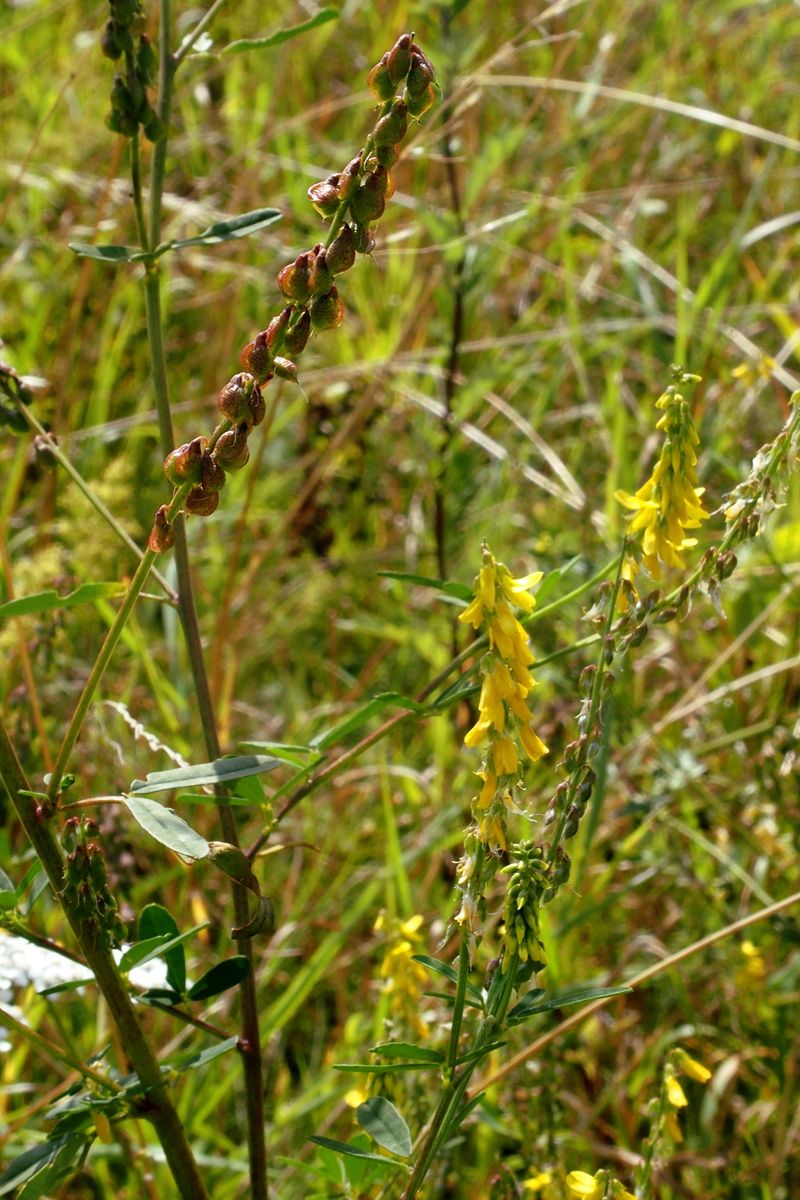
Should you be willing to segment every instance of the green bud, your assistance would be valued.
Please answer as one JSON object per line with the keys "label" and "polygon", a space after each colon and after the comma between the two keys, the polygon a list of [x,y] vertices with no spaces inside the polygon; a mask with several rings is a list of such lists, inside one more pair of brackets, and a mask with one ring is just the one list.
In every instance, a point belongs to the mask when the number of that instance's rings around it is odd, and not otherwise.
{"label": "green bud", "polygon": [[387,52],[381,59],[370,71],[367,77],[367,86],[379,102],[384,102],[392,98],[395,90],[388,64],[389,55]]}
{"label": "green bud", "polygon": [[158,63],[157,54],[150,40],[146,34],[141,34],[136,56],[136,72],[143,86],[148,87],[155,83]]}
{"label": "green bud", "polygon": [[410,97],[415,99],[424,94],[432,83],[434,78],[433,67],[427,58],[421,53],[417,47],[413,47],[411,51],[411,62],[406,83],[406,88]]}
{"label": "green bud", "polygon": [[408,115],[416,119],[418,119],[431,108],[435,101],[436,97],[435,91],[433,85],[429,84],[425,90],[417,97],[412,96],[407,90],[405,94],[406,98]]}
{"label": "green bud", "polygon": [[364,224],[354,223],[352,227],[353,234],[356,251],[363,254],[367,254],[371,253],[375,245],[375,240],[368,227],[367,223]]}
{"label": "green bud", "polygon": [[297,383],[297,368],[295,363],[288,359],[278,356],[275,360],[275,373],[279,378]]}
{"label": "green bud", "polygon": [[360,224],[368,224],[372,221],[377,219],[383,214],[386,202],[383,192],[382,181],[377,171],[368,175],[351,202],[351,212],[355,221]]}
{"label": "green bud", "polygon": [[330,272],[334,276],[350,269],[354,265],[356,254],[355,240],[350,225],[343,224],[328,248],[326,256],[327,266]]}
{"label": "green bud", "polygon": [[378,121],[373,132],[373,139],[376,147],[384,145],[395,145],[403,140],[407,132],[409,107],[404,101],[398,99],[394,103],[390,112]]}
{"label": "green bud", "polygon": [[403,34],[397,41],[387,56],[388,71],[392,82],[395,86],[407,77],[411,64],[411,56],[412,34]]}
{"label": "green bud", "polygon": [[116,60],[120,58],[125,49],[122,36],[123,32],[114,20],[110,18],[104,27],[100,40],[100,48],[104,56],[112,60]]}
{"label": "green bud", "polygon": [[145,136],[151,143],[155,144],[164,138],[167,132],[167,125],[158,115],[152,107],[148,103],[141,118],[143,131]]}
{"label": "green bud", "polygon": [[373,151],[374,159],[370,159],[368,165],[373,167],[376,162],[378,165],[389,169],[396,163],[399,157],[399,153],[398,146],[394,144],[382,144],[384,145],[375,146]]}

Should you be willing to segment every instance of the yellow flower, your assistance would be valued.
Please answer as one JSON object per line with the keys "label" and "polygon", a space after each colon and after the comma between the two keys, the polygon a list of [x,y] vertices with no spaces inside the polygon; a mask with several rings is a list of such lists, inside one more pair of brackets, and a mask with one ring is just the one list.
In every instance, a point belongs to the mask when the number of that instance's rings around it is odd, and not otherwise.
{"label": "yellow flower", "polygon": [[535,762],[548,752],[548,748],[537,735],[530,724],[520,725],[518,730],[520,741],[531,761]]}
{"label": "yellow flower", "polygon": [[617,1180],[613,1180],[611,1185],[612,1193],[614,1200],[636,1200],[636,1197],[625,1189],[623,1185]]}
{"label": "yellow flower", "polygon": [[535,1170],[529,1179],[525,1180],[523,1184],[524,1190],[533,1192],[535,1193],[541,1191],[551,1183],[553,1178],[551,1173],[546,1171],[541,1172]]}
{"label": "yellow flower", "polygon": [[664,1115],[664,1126],[667,1132],[674,1142],[681,1143],[683,1138],[675,1111],[668,1109]]}
{"label": "yellow flower", "polygon": [[345,1104],[354,1109],[360,1106],[368,1098],[368,1094],[356,1088],[347,1092],[344,1097]]}
{"label": "yellow flower", "polygon": [[666,1082],[667,1097],[670,1103],[676,1108],[687,1106],[688,1102],[679,1081],[673,1075],[667,1075]]}
{"label": "yellow flower", "polygon": [[606,1177],[603,1172],[598,1172],[594,1177],[583,1171],[572,1171],[567,1175],[566,1182],[571,1191],[588,1200],[601,1200],[605,1193]]}
{"label": "yellow flower", "polygon": [[390,1006],[393,1016],[407,1025],[419,1036],[425,1036],[429,1029],[420,1016],[423,990],[427,984],[427,974],[425,968],[413,959],[413,955],[419,951],[422,937],[419,931],[424,919],[420,914],[401,921],[381,913],[375,921],[375,931],[385,930],[389,935],[389,940],[379,972],[385,982],[383,991],[390,997]]}
{"label": "yellow flower", "polygon": [[682,1048],[677,1048],[673,1054],[673,1059],[677,1068],[691,1078],[701,1083],[706,1083],[711,1077],[711,1071],[702,1064],[688,1055]]}
{"label": "yellow flower", "polygon": [[498,775],[512,774],[517,771],[519,760],[515,745],[507,734],[494,740],[492,746],[493,761]]}

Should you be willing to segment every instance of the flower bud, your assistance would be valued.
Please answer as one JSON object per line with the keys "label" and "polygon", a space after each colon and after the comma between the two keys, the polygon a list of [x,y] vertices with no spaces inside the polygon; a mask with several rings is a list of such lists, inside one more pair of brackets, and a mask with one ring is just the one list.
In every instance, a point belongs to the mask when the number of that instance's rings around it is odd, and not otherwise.
{"label": "flower bud", "polygon": [[371,253],[375,245],[375,239],[369,229],[367,224],[363,224],[355,223],[352,228],[356,251],[363,254]]}
{"label": "flower bud", "polygon": [[356,222],[360,224],[367,224],[371,221],[377,219],[382,215],[385,208],[385,200],[382,188],[382,182],[377,172],[372,172],[366,178],[351,202],[351,212]]}
{"label": "flower bud", "polygon": [[337,289],[334,285],[327,295],[314,298],[309,307],[309,311],[312,327],[318,332],[338,327],[344,319],[345,313],[344,305],[339,298]]}
{"label": "flower bud", "polygon": [[411,61],[406,84],[406,88],[410,97],[415,99],[424,94],[432,83],[434,78],[434,72],[431,63],[415,45],[411,51]]}
{"label": "flower bud", "polygon": [[394,96],[394,85],[388,65],[389,56],[387,52],[381,59],[370,71],[367,77],[367,86],[377,100],[385,102]]}
{"label": "flower bud", "polygon": [[271,371],[272,357],[267,341],[267,332],[262,330],[255,339],[244,347],[240,356],[240,363],[246,373],[250,373],[260,384],[266,381]]}
{"label": "flower bud", "polygon": [[425,90],[418,96],[413,98],[407,90],[405,94],[408,114],[413,118],[418,119],[431,108],[435,101],[436,95],[432,84],[429,84]]}
{"label": "flower bud", "polygon": [[311,186],[307,193],[315,210],[324,218],[332,217],[336,212],[341,202],[337,192],[342,177],[339,173],[330,176],[325,180]]}
{"label": "flower bud", "polygon": [[297,368],[294,362],[285,358],[280,357],[275,359],[275,374],[280,378],[297,383]]}
{"label": "flower bud", "polygon": [[153,525],[148,540],[148,548],[152,551],[158,553],[166,552],[175,544],[175,533],[167,518],[168,506],[162,505],[156,512]]}
{"label": "flower bud", "polygon": [[349,225],[343,224],[328,249],[326,256],[327,265],[331,275],[337,275],[350,269],[355,262],[356,252],[354,236]]}
{"label": "flower bud", "polygon": [[328,293],[333,284],[333,275],[328,266],[325,248],[321,248],[316,257],[308,278],[308,290],[312,296],[321,296]]}
{"label": "flower bud", "polygon": [[225,486],[225,473],[211,452],[206,451],[203,457],[202,466],[202,475],[201,486],[206,492],[211,493],[220,491]]}
{"label": "flower bud", "polygon": [[245,372],[233,376],[220,392],[217,401],[220,412],[233,423],[237,424],[248,417],[251,394],[257,386],[252,374]]}
{"label": "flower bud", "polygon": [[203,456],[208,446],[207,439],[199,436],[191,442],[183,445],[169,455],[165,461],[164,470],[171,482],[175,482],[175,478],[181,483],[187,481],[198,485],[201,481]]}
{"label": "flower bud", "polygon": [[409,109],[405,101],[397,99],[394,103],[390,112],[378,121],[373,132],[373,139],[376,147],[383,145],[395,145],[403,140],[406,134],[408,122],[407,117]]}
{"label": "flower bud", "polygon": [[219,505],[219,492],[206,492],[202,486],[194,487],[186,499],[184,506],[186,512],[194,515],[207,516],[213,513]]}
{"label": "flower bud", "polygon": [[308,342],[311,330],[311,321],[308,310],[304,308],[300,312],[299,316],[292,326],[287,330],[283,340],[283,349],[289,354],[295,357],[302,353]]}
{"label": "flower bud", "polygon": [[278,274],[277,279],[278,286],[287,298],[301,304],[306,304],[310,297],[308,286],[308,278],[312,264],[308,261],[312,257],[308,254],[300,254],[294,263],[286,265]]}
{"label": "flower bud", "polygon": [[237,428],[239,429],[227,431],[220,436],[215,447],[214,456],[226,472],[234,472],[244,467],[249,460],[250,454],[249,447],[247,443],[247,429]]}
{"label": "flower bud", "polygon": [[388,55],[387,62],[388,70],[392,83],[396,85],[407,77],[411,64],[411,48],[413,34],[405,34],[400,36]]}

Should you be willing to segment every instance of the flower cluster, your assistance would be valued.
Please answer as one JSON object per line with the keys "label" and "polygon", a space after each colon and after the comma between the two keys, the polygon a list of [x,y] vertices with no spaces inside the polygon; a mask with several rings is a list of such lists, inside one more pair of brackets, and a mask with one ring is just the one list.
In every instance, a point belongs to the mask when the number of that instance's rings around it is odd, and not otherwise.
{"label": "flower cluster", "polygon": [[651,1125],[650,1134],[643,1144],[643,1158],[635,1173],[637,1191],[642,1200],[649,1200],[653,1195],[653,1178],[660,1163],[668,1159],[676,1143],[682,1142],[683,1138],[678,1119],[678,1112],[689,1104],[677,1075],[683,1074],[700,1083],[706,1083],[711,1077],[711,1071],[681,1048],[672,1050],[666,1063],[659,1096],[650,1103]]}
{"label": "flower cluster", "polygon": [[497,848],[505,849],[504,823],[506,810],[518,811],[513,793],[519,771],[519,755],[514,735],[530,759],[535,762],[548,751],[532,727],[533,716],[526,699],[535,682],[529,670],[534,662],[525,630],[512,612],[512,604],[530,614],[536,602],[528,590],[541,579],[541,572],[514,579],[506,566],[496,561],[488,548],[483,546],[483,567],[476,578],[474,599],[458,618],[478,630],[484,622],[488,628],[490,650],[482,661],[483,680],[479,701],[479,719],[464,737],[465,746],[475,747],[488,736],[489,746],[478,774],[483,784],[476,802],[482,840]]}
{"label": "flower cluster", "polygon": [[[642,561],[649,575],[654,579],[660,578],[660,564],[683,569],[685,565],[680,552],[697,545],[697,539],[686,536],[686,530],[696,528],[711,515],[702,508],[701,499],[704,489],[700,486],[695,467],[697,460],[694,448],[699,441],[687,403],[675,386],[697,381],[699,377],[684,373],[681,368],[675,367],[672,372],[677,383],[670,385],[655,405],[665,412],[655,426],[665,435],[659,460],[650,478],[633,496],[620,489],[614,495],[622,504],[636,513],[629,524],[629,535],[642,533]],[[629,560],[624,574],[630,580],[636,568]]]}
{"label": "flower cluster", "polygon": [[545,861],[543,848],[528,842],[522,842],[512,847],[516,859],[500,872],[509,877],[503,915],[505,935],[502,959],[502,973],[506,974],[514,962],[530,963],[533,970],[539,972],[546,964],[547,960],[540,934],[539,910],[543,893],[550,887],[550,874]]}
{"label": "flower cluster", "polygon": [[145,19],[140,0],[109,0],[110,14],[101,36],[101,49],[104,55],[114,61],[124,58],[124,71],[115,75],[110,95],[111,109],[106,119],[106,125],[112,131],[133,139],[140,127],[150,142],[160,141],[166,131],[164,124],[148,100],[147,91],[155,82],[157,67],[157,53],[144,30]]}
{"label": "flower cluster", "polygon": [[618,1180],[610,1177],[607,1171],[599,1170],[593,1177],[584,1171],[576,1170],[568,1174],[566,1180],[567,1186],[574,1195],[581,1197],[585,1200],[603,1200],[607,1198],[615,1200],[636,1200],[635,1196],[624,1188]]}
{"label": "flower cluster", "polygon": [[[163,469],[176,490],[171,503],[158,509],[148,543],[153,552],[167,551],[174,543],[172,524],[180,511],[206,517],[215,511],[228,473],[241,469],[249,460],[248,436],[267,414],[263,391],[274,377],[297,382],[296,358],[304,351],[312,334],[339,327],[346,314],[334,280],[353,266],[357,253],[370,254],[375,244],[370,225],[381,216],[395,188],[390,169],[399,156],[398,146],[406,135],[409,117],[418,118],[434,103],[434,69],[409,34],[405,34],[371,71],[367,83],[383,105],[375,125],[364,146],[342,171],[309,188],[309,197],[316,211],[330,220],[329,236],[280,270],[276,280],[286,302],[281,311],[240,353],[241,370],[220,391],[217,404],[224,420],[210,439],[198,437],[170,452]],[[138,11],[138,0],[112,0],[117,7]],[[130,56],[125,35],[125,55]]]}

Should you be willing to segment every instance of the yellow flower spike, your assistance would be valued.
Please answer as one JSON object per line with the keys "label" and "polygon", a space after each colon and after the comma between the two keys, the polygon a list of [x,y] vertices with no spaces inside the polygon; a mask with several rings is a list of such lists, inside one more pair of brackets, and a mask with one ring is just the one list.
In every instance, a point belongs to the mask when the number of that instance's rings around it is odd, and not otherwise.
{"label": "yellow flower spike", "polygon": [[601,1171],[594,1176],[582,1171],[572,1171],[567,1175],[566,1182],[569,1189],[586,1200],[601,1200],[605,1191],[606,1179]]}
{"label": "yellow flower spike", "polygon": [[667,1075],[666,1082],[667,1097],[670,1103],[676,1108],[684,1107],[688,1105],[688,1101],[678,1080],[673,1075]]}
{"label": "yellow flower spike", "polygon": [[686,1075],[700,1083],[706,1083],[711,1077],[711,1071],[701,1063],[691,1057],[681,1048],[677,1048],[673,1054],[673,1060],[677,1068]]}

